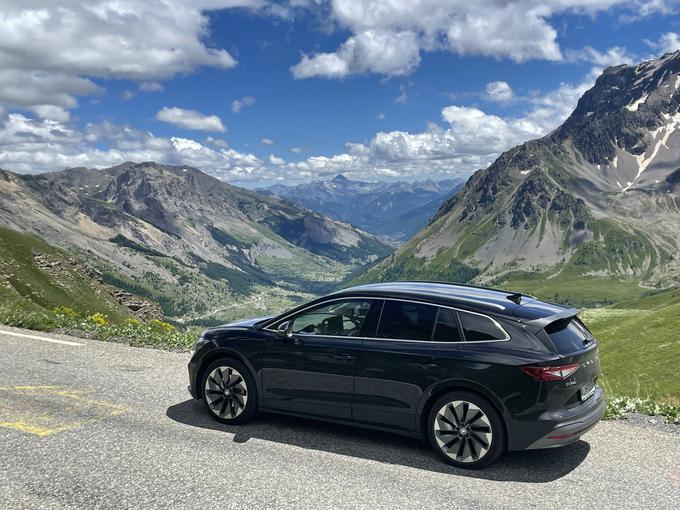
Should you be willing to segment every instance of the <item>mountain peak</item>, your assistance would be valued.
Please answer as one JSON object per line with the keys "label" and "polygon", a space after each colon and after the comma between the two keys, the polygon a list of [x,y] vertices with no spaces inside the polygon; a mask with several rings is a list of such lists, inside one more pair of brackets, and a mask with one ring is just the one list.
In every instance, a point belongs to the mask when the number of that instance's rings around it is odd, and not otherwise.
{"label": "mountain peak", "polygon": [[[677,253],[680,248],[680,215],[676,206],[680,190],[680,51],[634,65],[621,65],[606,69],[580,99],[575,110],[563,124],[546,137],[526,142],[505,152],[486,169],[478,171],[469,179],[461,192],[443,204],[432,221],[393,257],[375,266],[366,279],[417,277],[466,280],[474,278],[477,283],[532,282],[553,280],[552,287],[561,277],[570,282],[576,276],[586,279],[615,278],[637,288],[640,283],[662,286],[677,285],[680,269]],[[539,277],[527,278],[531,272]]]}
{"label": "mountain peak", "polygon": [[332,180],[332,182],[341,183],[346,183],[351,181],[341,173],[339,174],[337,174]]}

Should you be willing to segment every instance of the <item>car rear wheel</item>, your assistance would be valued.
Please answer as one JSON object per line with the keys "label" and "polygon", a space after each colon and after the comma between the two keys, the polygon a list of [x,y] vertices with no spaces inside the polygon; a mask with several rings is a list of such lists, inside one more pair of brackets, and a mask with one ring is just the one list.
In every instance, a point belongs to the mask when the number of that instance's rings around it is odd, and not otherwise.
{"label": "car rear wheel", "polygon": [[428,433],[430,442],[438,456],[454,466],[470,469],[479,469],[491,465],[504,452],[506,445],[506,436],[501,417],[492,405],[486,400],[474,393],[462,391],[456,391],[445,395],[436,401],[430,411],[428,422]]}
{"label": "car rear wheel", "polygon": [[254,380],[248,368],[236,359],[224,358],[213,362],[204,372],[201,388],[203,402],[212,416],[223,423],[236,424],[245,423],[253,417],[257,409],[257,392]]}

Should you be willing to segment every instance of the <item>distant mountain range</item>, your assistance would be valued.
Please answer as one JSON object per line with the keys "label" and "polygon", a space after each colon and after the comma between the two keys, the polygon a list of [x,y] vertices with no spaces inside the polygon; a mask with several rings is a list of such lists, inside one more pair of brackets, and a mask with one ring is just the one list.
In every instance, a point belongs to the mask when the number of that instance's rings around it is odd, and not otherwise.
{"label": "distant mountain range", "polygon": [[444,203],[431,222],[395,254],[368,270],[359,280],[367,281],[406,278],[432,278],[489,283],[541,293],[560,299],[603,302],[641,292],[645,288],[670,287],[680,282],[680,51],[633,66],[623,65],[607,68],[580,100],[572,115],[557,129],[542,139],[530,141],[503,153],[489,168],[476,172],[459,193]]}
{"label": "distant mountain range", "polygon": [[390,253],[392,249],[374,236],[352,226],[281,200],[229,185],[190,167],[161,165],[149,162],[137,164],[128,163],[102,170],[79,168],[37,175],[22,175],[0,170],[0,224],[19,232],[36,236],[50,244],[67,250],[95,267],[103,282],[159,302],[165,314],[176,317],[190,317],[203,314],[229,301],[229,296],[252,295],[263,289],[278,289],[283,303],[296,291],[306,293],[330,284],[349,270]]}
{"label": "distant mountain range", "polygon": [[403,182],[364,182],[351,180],[340,174],[333,179],[292,186],[278,184],[258,191],[263,194],[270,195],[285,199],[309,209],[356,226],[368,232],[384,237],[392,242],[400,244],[409,238],[428,223],[445,200],[449,198],[464,185],[464,179],[454,180]]}

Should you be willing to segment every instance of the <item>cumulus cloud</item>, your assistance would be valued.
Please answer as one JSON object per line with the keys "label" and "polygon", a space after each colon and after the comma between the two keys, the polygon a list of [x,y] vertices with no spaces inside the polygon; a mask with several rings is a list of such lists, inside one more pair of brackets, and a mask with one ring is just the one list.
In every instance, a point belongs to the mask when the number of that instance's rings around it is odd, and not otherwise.
{"label": "cumulus cloud", "polygon": [[161,80],[205,66],[227,69],[238,64],[225,49],[208,47],[203,41],[209,32],[209,19],[204,11],[235,7],[260,8],[265,2],[258,0],[201,0],[194,2],[179,0],[127,0],[114,2],[107,0],[44,2],[31,2],[23,0],[7,0],[3,2],[0,24],[0,104],[12,107],[32,107],[46,105],[66,110],[77,106],[77,97],[96,93],[100,90],[89,78],[124,78],[141,81],[140,89],[146,91],[159,90],[155,80]]}
{"label": "cumulus cloud", "polygon": [[272,139],[268,138],[264,137],[266,138],[262,138],[260,143],[263,145],[273,145],[274,143],[274,141]]}
{"label": "cumulus cloud", "polygon": [[659,40],[655,41],[645,40],[645,43],[652,48],[662,53],[674,52],[675,51],[680,50],[680,37],[677,33],[673,32],[669,32],[660,36]]}
{"label": "cumulus cloud", "polygon": [[255,103],[255,98],[252,96],[246,96],[238,100],[234,100],[231,105],[231,110],[235,113],[239,113],[242,109],[246,107],[251,106]]}
{"label": "cumulus cloud", "polygon": [[317,76],[333,78],[339,78],[351,74],[375,73],[390,76],[395,76],[408,74],[417,67],[420,61],[420,56],[416,34],[410,31],[373,30],[369,29],[349,38],[336,53],[319,53],[312,56],[305,55],[300,62],[291,68],[293,76],[298,79]]}
{"label": "cumulus cloud", "polygon": [[512,102],[515,98],[515,93],[507,82],[503,81],[494,81],[488,83],[485,88],[485,97],[490,101],[502,104]]}
{"label": "cumulus cloud", "polygon": [[[59,73],[21,69],[14,69],[10,67],[0,68],[0,105],[30,109],[39,114],[46,113],[64,112],[76,106],[77,102],[75,96],[100,93],[102,89],[89,79]],[[66,113],[60,113],[61,117],[65,117]],[[0,62],[2,62],[1,51],[0,53]]]}
{"label": "cumulus cloud", "polygon": [[[357,180],[465,177],[475,170],[489,166],[501,152],[525,141],[545,135],[557,127],[573,110],[582,94],[592,85],[600,69],[594,67],[580,82],[562,84],[553,90],[517,99],[518,114],[510,116],[492,115],[477,107],[455,104],[442,108],[440,118],[421,132],[394,131],[378,132],[365,143],[347,143],[343,153],[332,155],[313,155],[298,161],[290,161],[272,154],[264,158],[232,149],[208,136],[204,142],[182,137],[162,138],[150,133],[108,123],[88,124],[82,131],[61,119],[33,119],[17,114],[8,114],[0,128],[0,167],[25,172],[54,170],[68,166],[110,166],[128,160],[192,165],[225,180],[247,185],[278,181],[299,182],[331,176],[340,173]],[[306,150],[302,147],[290,147],[291,152],[298,155]],[[271,140],[263,138],[262,145],[270,145]]]}
{"label": "cumulus cloud", "polygon": [[280,166],[286,164],[285,160],[281,158],[274,155],[270,154],[269,159],[268,157],[269,161],[272,165]]}
{"label": "cumulus cloud", "polygon": [[213,131],[222,132],[227,131],[220,118],[215,115],[206,115],[194,110],[186,109],[175,107],[163,107],[156,115],[155,119],[165,122],[170,123],[182,128],[190,130]]}
{"label": "cumulus cloud", "polygon": [[115,165],[125,161],[155,161],[167,164],[183,164],[195,166],[226,180],[248,180],[250,175],[266,175],[265,163],[252,154],[239,152],[225,147],[210,147],[192,139],[179,137],[163,138],[148,132],[109,123],[88,124],[82,131],[59,121],[30,118],[20,114],[11,113],[0,125],[0,167],[24,173],[35,173],[58,170],[67,167],[82,166],[99,168]]}
{"label": "cumulus cloud", "polygon": [[567,61],[574,62],[582,61],[594,64],[596,66],[604,68],[605,67],[623,64],[631,64],[641,58],[628,52],[626,48],[617,46],[610,48],[603,52],[590,46],[587,46],[578,50],[567,50],[565,53]]}
{"label": "cumulus cloud", "polygon": [[458,0],[334,0],[330,4],[331,17],[338,26],[351,32],[351,36],[334,51],[304,54],[299,63],[290,68],[293,75],[297,79],[314,77],[341,78],[351,74],[375,73],[386,76],[408,75],[419,65],[422,51],[448,51],[461,55],[479,55],[522,62],[530,59],[563,60],[564,54],[557,41],[557,32],[550,22],[555,14],[568,12],[577,15],[593,15],[617,6],[637,15],[646,16],[667,9],[663,1],[622,0],[525,0],[514,2],[503,0],[478,0],[474,2]]}

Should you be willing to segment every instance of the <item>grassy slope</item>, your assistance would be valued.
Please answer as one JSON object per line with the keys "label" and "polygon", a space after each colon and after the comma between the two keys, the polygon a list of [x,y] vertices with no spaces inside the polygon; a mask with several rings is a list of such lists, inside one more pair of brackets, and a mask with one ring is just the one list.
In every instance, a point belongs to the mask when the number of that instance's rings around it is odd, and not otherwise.
{"label": "grassy slope", "polygon": [[567,272],[560,273],[552,278],[550,274],[543,273],[521,272],[517,271],[505,277],[494,281],[493,286],[534,295],[540,298],[579,307],[593,307],[610,305],[624,301],[631,301],[641,296],[644,291],[637,280],[631,279],[574,275]]}
{"label": "grassy slope", "polygon": [[680,368],[680,289],[675,289],[623,303],[616,308],[592,309],[584,311],[581,316],[601,342],[601,357],[604,383],[614,394],[676,400],[680,398],[680,378],[677,373]]}
{"label": "grassy slope", "polygon": [[[85,315],[101,312],[109,316],[113,321],[120,321],[130,316],[125,309],[109,296],[105,286],[85,275],[81,274],[82,267],[71,263],[74,257],[64,251],[54,248],[37,238],[8,229],[0,227],[0,315],[15,312],[39,312],[52,309],[58,306],[68,306]],[[40,254],[52,263],[57,263],[52,270],[40,269],[34,258],[34,254]]]}

